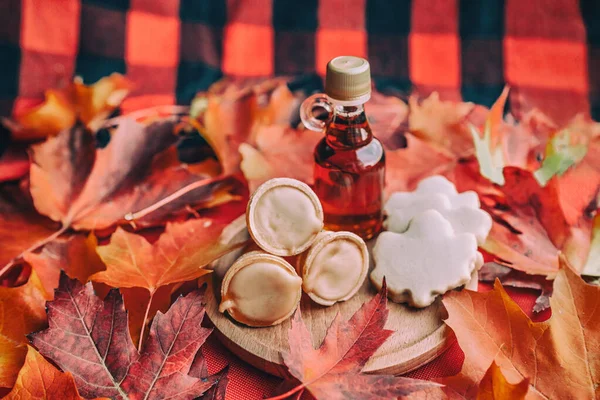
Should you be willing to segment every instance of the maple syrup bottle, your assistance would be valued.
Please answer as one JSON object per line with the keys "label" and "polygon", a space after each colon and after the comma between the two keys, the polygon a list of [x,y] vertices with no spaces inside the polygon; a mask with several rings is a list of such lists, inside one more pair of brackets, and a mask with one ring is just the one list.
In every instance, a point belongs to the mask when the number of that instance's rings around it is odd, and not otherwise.
{"label": "maple syrup bottle", "polygon": [[[302,120],[306,128],[318,131],[324,131],[325,136],[315,148],[314,190],[322,203],[324,214],[325,228],[329,230],[354,232],[364,239],[370,239],[382,229],[382,209],[385,174],[385,156],[382,144],[373,135],[365,113],[364,104],[369,100],[371,92],[370,68],[368,61],[362,58],[349,56],[342,56],[332,59],[327,66],[325,89],[326,94],[316,94],[305,100],[300,111]],[[328,114],[326,120],[317,118],[315,109],[325,109]]]}

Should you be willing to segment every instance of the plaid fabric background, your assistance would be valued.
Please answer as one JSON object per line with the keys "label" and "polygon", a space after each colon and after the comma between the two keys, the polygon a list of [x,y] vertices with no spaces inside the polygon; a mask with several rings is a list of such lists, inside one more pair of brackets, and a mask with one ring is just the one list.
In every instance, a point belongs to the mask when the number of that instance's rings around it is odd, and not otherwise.
{"label": "plaid fabric background", "polygon": [[222,76],[249,77],[312,73],[323,74],[326,62],[334,56],[345,54],[363,56],[370,60],[377,87],[405,94],[415,90],[426,92],[436,89],[447,98],[462,98],[490,105],[507,82],[513,87],[513,95],[552,114],[563,115],[585,110],[600,120],[600,2],[596,0],[229,0],[1,0],[0,11],[0,115],[6,115],[39,101],[45,88],[65,85],[75,73],[89,84],[115,71],[125,74],[136,83],[136,88],[123,107],[128,110],[159,104],[188,103],[197,91],[203,90]]}

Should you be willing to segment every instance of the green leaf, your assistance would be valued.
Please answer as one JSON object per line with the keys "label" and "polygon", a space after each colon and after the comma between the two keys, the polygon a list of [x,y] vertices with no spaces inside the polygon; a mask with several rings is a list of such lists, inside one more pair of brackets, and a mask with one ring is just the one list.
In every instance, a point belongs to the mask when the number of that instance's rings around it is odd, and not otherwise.
{"label": "green leaf", "polygon": [[539,182],[541,186],[545,186],[550,179],[557,175],[559,176],[566,172],[569,168],[582,160],[587,152],[587,146],[582,144],[570,145],[570,135],[569,131],[565,130],[556,134],[548,143],[546,149],[546,154],[541,167],[534,173],[535,179]]}

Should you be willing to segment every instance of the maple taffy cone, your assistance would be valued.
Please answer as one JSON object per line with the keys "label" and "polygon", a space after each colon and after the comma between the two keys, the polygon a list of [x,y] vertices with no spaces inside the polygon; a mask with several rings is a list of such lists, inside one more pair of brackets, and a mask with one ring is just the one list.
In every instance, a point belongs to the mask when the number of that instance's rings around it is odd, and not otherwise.
{"label": "maple taffy cone", "polygon": [[221,303],[218,310],[223,313],[227,311],[234,320],[249,326],[257,327],[277,325],[291,316],[299,305],[302,292],[302,280],[291,265],[281,257],[259,251],[252,251],[241,256],[229,269],[225,275],[221,287]]}
{"label": "maple taffy cone", "polygon": [[303,290],[312,300],[321,305],[330,306],[337,302],[349,300],[359,290],[367,275],[369,267],[369,256],[366,244],[360,237],[353,233],[344,231],[340,232],[323,231],[318,236],[310,249],[298,257],[296,264],[297,271],[303,281]]}
{"label": "maple taffy cone", "polygon": [[248,231],[253,239],[260,248],[269,253],[280,256],[292,256],[301,253],[309,248],[323,228],[323,210],[319,199],[309,186],[295,179],[283,178],[274,178],[260,185],[250,198],[246,214]]}

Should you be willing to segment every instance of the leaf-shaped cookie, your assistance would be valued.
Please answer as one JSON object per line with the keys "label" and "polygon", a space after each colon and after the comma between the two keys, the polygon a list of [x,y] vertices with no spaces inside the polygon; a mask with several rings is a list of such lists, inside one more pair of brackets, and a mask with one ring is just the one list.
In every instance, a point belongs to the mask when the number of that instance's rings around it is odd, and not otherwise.
{"label": "leaf-shaped cookie", "polygon": [[479,201],[475,192],[470,191],[462,193],[458,193],[454,185],[443,176],[433,176],[420,182],[417,189],[413,192],[399,192],[393,194],[385,207],[388,217],[384,224],[386,229],[394,232],[401,233],[406,231],[413,217],[420,213],[429,209],[436,210],[449,221],[456,233],[470,232],[475,235],[480,246],[484,243],[492,226],[492,220],[488,213],[479,208]]}
{"label": "leaf-shaped cookie", "polygon": [[376,266],[369,277],[376,287],[381,288],[384,276],[388,284],[388,296],[395,302],[401,303],[406,302],[415,307],[425,307],[431,304],[437,295],[467,283],[471,279],[471,274],[483,264],[483,257],[477,250],[477,241],[472,233],[455,233],[451,225],[438,211],[428,210],[416,216],[405,233],[384,232],[379,237],[373,251]]}
{"label": "leaf-shaped cookie", "polygon": [[435,175],[422,180],[417,186],[416,190],[412,192],[397,192],[392,194],[385,206],[386,214],[395,209],[404,209],[419,206],[421,211],[436,207],[443,201],[439,195],[442,195],[447,198],[452,208],[459,208],[463,207],[474,208],[479,208],[480,204],[477,194],[473,191],[469,191],[458,193],[455,185],[444,177],[439,175]]}

